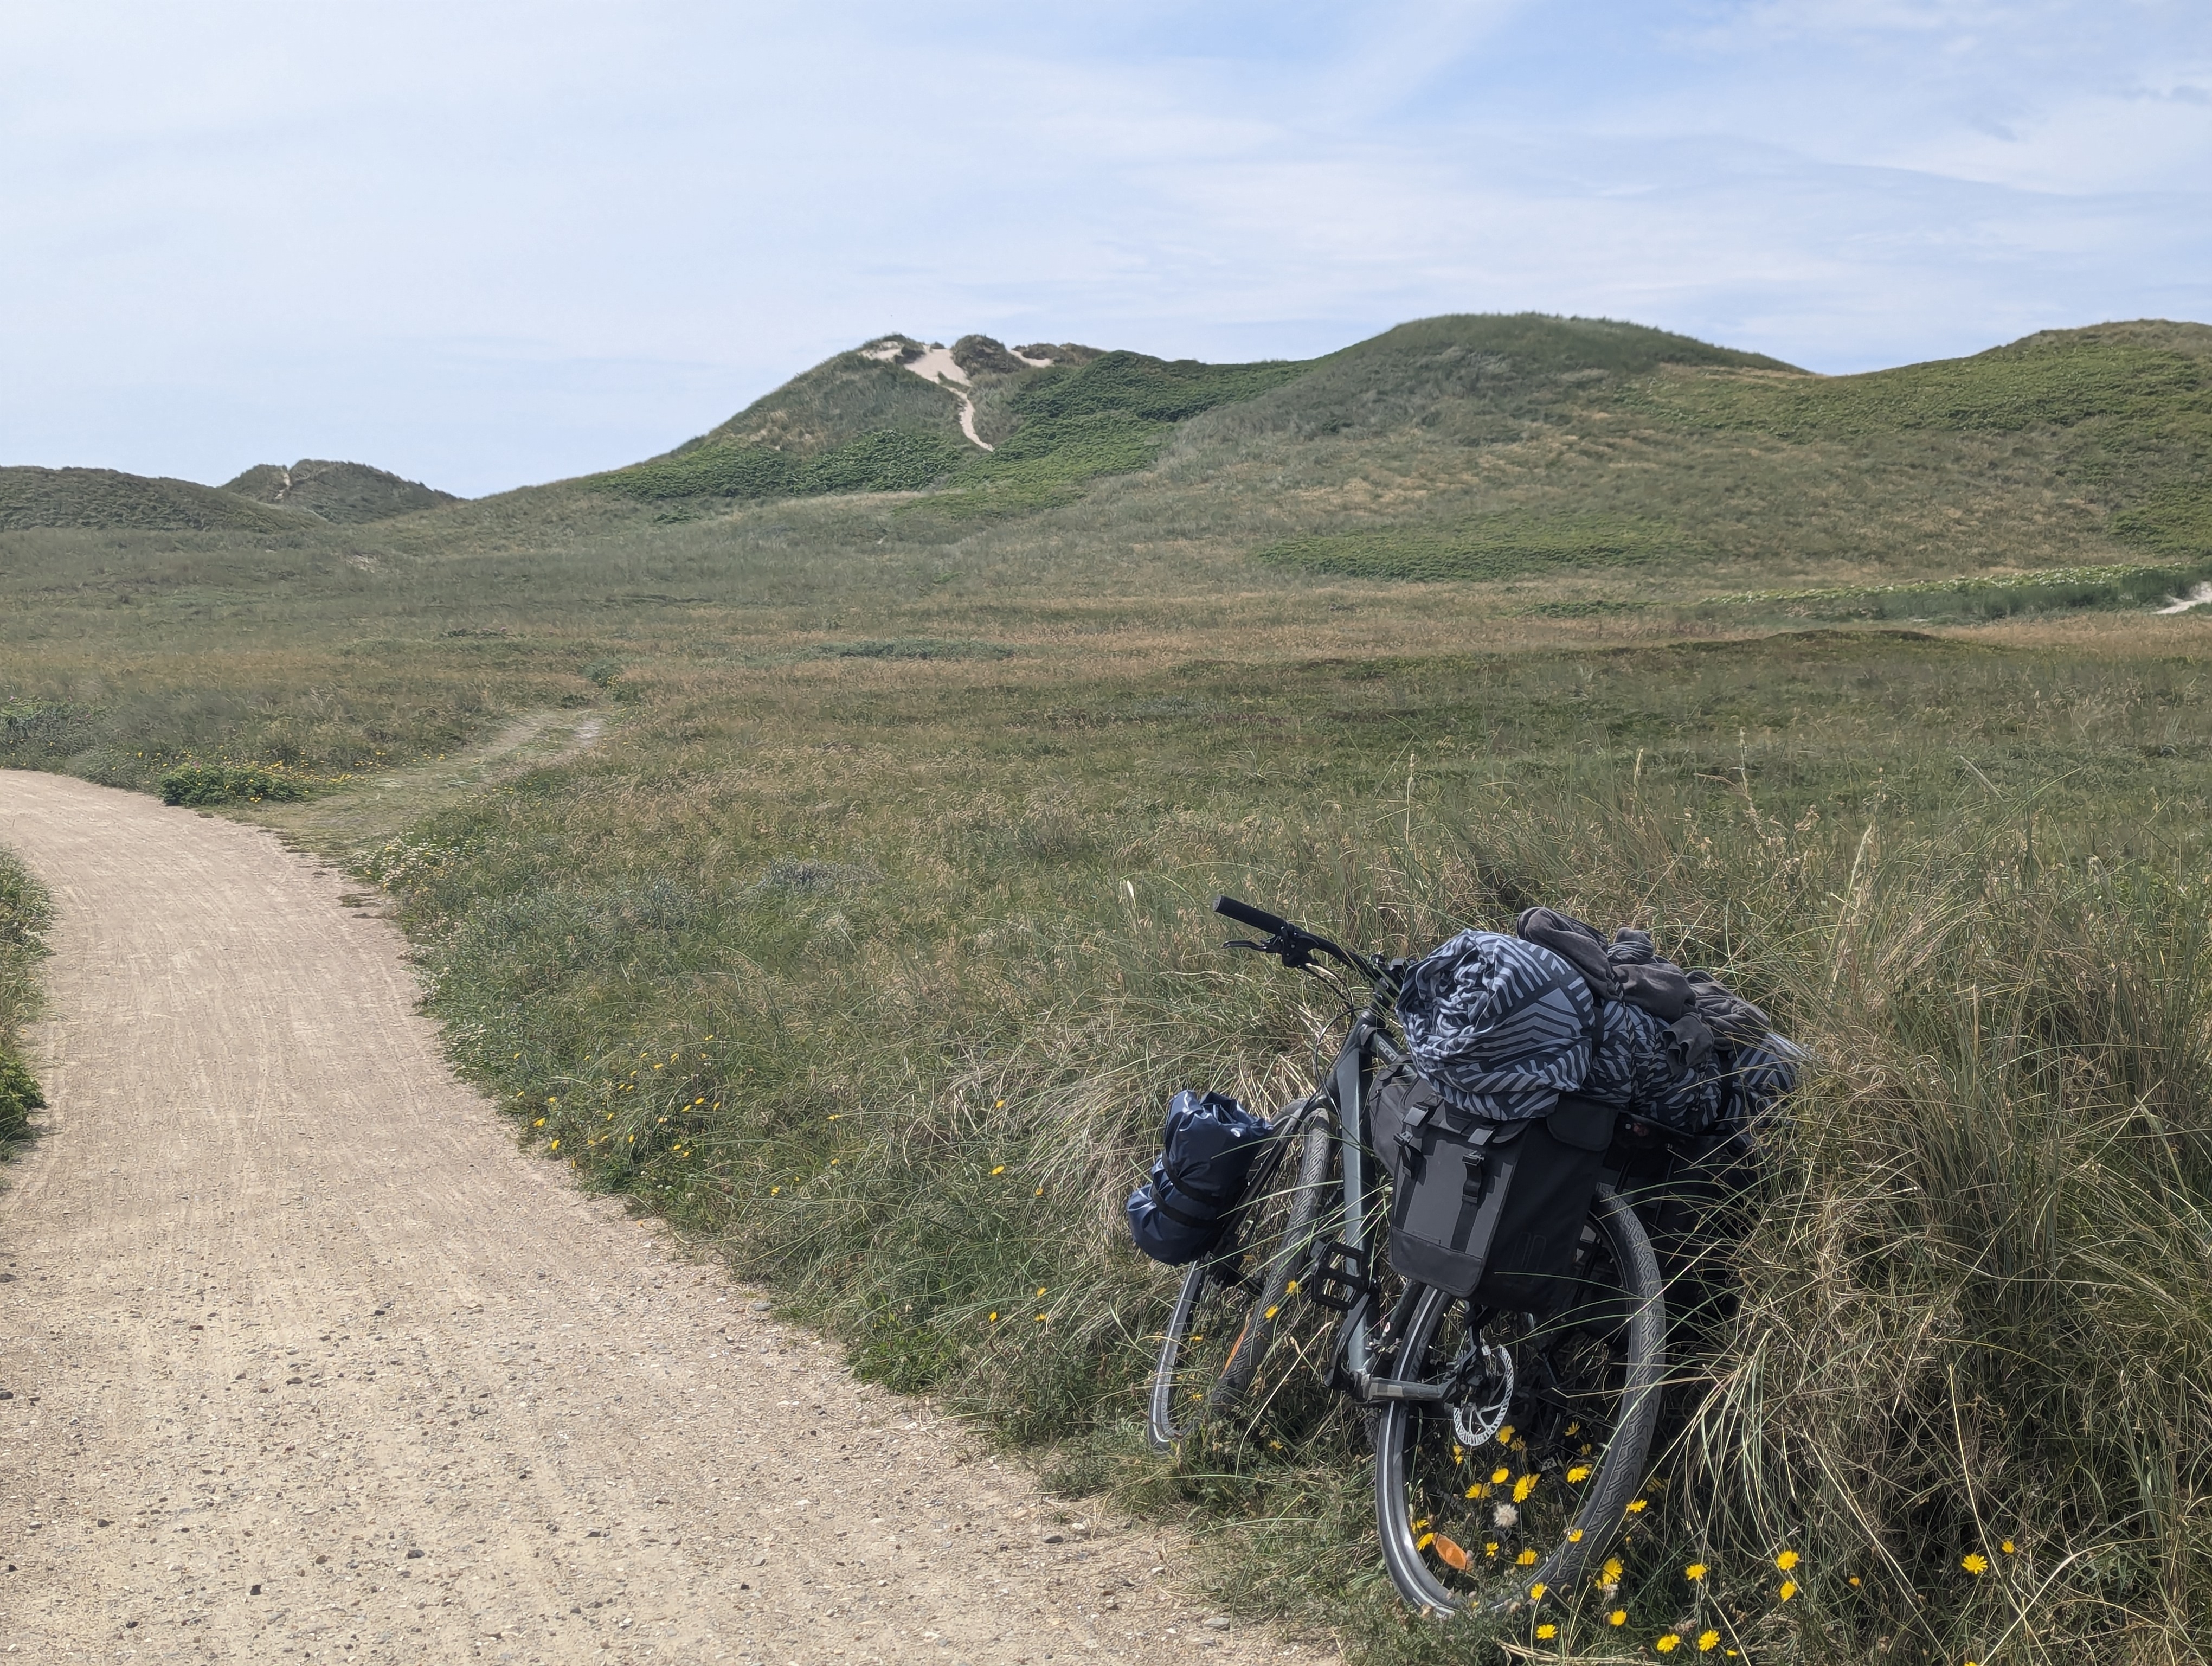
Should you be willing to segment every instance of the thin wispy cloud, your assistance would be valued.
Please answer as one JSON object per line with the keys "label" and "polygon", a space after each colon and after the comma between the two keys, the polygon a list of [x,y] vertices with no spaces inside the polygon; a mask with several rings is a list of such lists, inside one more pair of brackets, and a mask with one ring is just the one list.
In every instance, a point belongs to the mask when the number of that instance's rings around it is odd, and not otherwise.
{"label": "thin wispy cloud", "polygon": [[943,338],[968,329],[1220,358],[1313,353],[1425,313],[1528,307],[1630,317],[1835,371],[1974,350],[2033,329],[2122,315],[2212,316],[2212,20],[2183,4],[1514,3],[736,8],[696,0],[629,4],[104,6],[18,4],[0,18],[0,310],[14,396],[0,416],[0,461],[92,463],[217,480],[256,460],[349,455],[472,493],[630,460],[699,431],[822,355],[890,326]]}

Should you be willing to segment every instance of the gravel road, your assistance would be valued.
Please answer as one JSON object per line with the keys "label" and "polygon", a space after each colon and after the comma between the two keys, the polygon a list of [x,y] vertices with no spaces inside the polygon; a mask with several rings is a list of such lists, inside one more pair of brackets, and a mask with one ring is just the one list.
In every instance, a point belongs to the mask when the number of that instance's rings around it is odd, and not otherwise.
{"label": "gravel road", "polygon": [[927,1407],[854,1382],[830,1347],[617,1205],[579,1195],[559,1164],[521,1154],[491,1109],[446,1069],[393,928],[341,899],[344,883],[261,831],[58,776],[0,771],[0,834],[50,885],[58,905],[48,1016],[31,1041],[52,1106],[34,1143],[0,1180],[0,1653],[49,1660],[708,1662],[1319,1661],[1334,1656],[1217,1618],[1176,1594],[1182,1553],[1174,1536],[1055,1502]]}

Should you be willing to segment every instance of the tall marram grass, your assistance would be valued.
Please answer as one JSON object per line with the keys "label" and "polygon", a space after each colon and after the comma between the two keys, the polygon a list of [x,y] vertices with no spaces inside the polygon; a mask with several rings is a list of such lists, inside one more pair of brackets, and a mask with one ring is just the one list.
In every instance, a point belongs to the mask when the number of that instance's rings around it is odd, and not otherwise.
{"label": "tall marram grass", "polygon": [[43,1096],[20,1049],[21,1027],[35,1014],[41,999],[36,969],[46,952],[41,935],[51,916],[50,901],[43,889],[10,852],[0,848],[0,1155],[4,1155],[9,1143],[27,1133],[29,1114],[44,1104]]}
{"label": "tall marram grass", "polygon": [[[665,1209],[849,1341],[864,1371],[981,1417],[1013,1441],[1051,1444],[1062,1480],[1197,1517],[1219,1551],[1223,1601],[1330,1624],[1373,1659],[1646,1657],[1658,1637],[1715,1632],[1756,1662],[2199,1662],[2212,1610],[2204,1499],[2212,1489],[2212,1023],[2204,876],[2118,858],[2110,829],[1986,792],[1941,814],[1870,796],[1792,816],[1680,770],[1661,778],[1625,759],[1480,787],[1391,816],[1229,820],[1182,812],[1126,839],[1050,799],[955,812],[915,832],[899,873],[853,863],[784,863],[743,890],[716,882],[710,820],[684,882],[668,867],[587,893],[541,876],[604,868],[589,794],[564,796],[558,836],[521,800],[385,860],[431,951],[434,1000],[464,1062],[583,1176]],[[1528,1621],[1437,1629],[1399,1610],[1377,1569],[1356,1419],[1250,1442],[1233,1462],[1161,1465],[1141,1451],[1142,1383],[1173,1278],[1130,1253],[1118,1215],[1173,1085],[1200,1082],[1276,1104],[1309,1080],[1329,1012],[1307,984],[1224,954],[1206,901],[1218,886],[1285,906],[1352,941],[1418,948],[1541,898],[1603,924],[1644,923],[1684,960],[1718,969],[1817,1055],[1752,1193],[1712,1224],[1703,1277],[1686,1286],[1652,1491],[1625,1554],[1624,1626],[1571,1596],[1540,1649]]]}
{"label": "tall marram grass", "polygon": [[[1820,1061],[1767,1145],[1768,1175],[1729,1259],[1733,1303],[1685,1338],[1645,1554],[1631,1554],[1630,1612],[1644,1640],[1717,1628],[1759,1659],[2195,1662],[2212,1618],[2212,981],[2204,879],[2121,867],[2038,836],[2029,808],[1954,823],[1940,835],[1768,818],[1746,793],[1737,815],[1718,824],[1622,782],[1576,802],[1472,813],[1460,848],[1395,882],[1388,903],[1432,933],[1453,917],[1494,918],[1538,896],[1608,922],[1650,922],[1684,958],[1719,968],[1762,999]],[[1797,1551],[1793,1600],[1777,1602],[1783,1551]],[[1713,1570],[1693,1588],[1679,1570],[1694,1560]]]}

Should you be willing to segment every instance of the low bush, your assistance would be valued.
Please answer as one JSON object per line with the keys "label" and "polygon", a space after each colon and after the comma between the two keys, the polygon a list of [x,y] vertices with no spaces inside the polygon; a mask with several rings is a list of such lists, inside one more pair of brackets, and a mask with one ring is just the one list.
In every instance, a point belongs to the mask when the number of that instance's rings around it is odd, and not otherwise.
{"label": "low bush", "polygon": [[298,801],[311,795],[311,782],[281,766],[187,763],[165,772],[157,783],[163,803],[172,806],[199,806],[228,802]]}

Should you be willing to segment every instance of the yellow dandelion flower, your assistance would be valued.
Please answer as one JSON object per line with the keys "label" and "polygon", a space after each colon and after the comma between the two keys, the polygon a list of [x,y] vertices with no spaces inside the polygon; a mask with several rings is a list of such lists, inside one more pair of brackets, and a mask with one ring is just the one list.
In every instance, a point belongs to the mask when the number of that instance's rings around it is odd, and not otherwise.
{"label": "yellow dandelion flower", "polygon": [[1040,1312],[1035,1316],[1035,1322],[1045,1322],[1048,1317],[1047,1314]]}
{"label": "yellow dandelion flower", "polygon": [[1546,1584],[1540,1582],[1532,1585],[1529,1590],[1529,1596],[1531,1601],[1540,1601],[1547,1594],[1548,1587]]}
{"label": "yellow dandelion flower", "polygon": [[1700,1652],[1710,1652],[1720,1643],[1720,1633],[1716,1630],[1710,1629],[1699,1635],[1697,1640],[1697,1645]]}
{"label": "yellow dandelion flower", "polygon": [[1637,1499],[1626,1506],[1627,1513],[1632,1514],[1640,1513],[1647,1508],[1649,1499]]}
{"label": "yellow dandelion flower", "polygon": [[1513,1496],[1516,1503],[1524,1502],[1534,1490],[1539,1479],[1537,1474],[1531,1473],[1522,1475],[1515,1483]]}
{"label": "yellow dandelion flower", "polygon": [[1620,1608],[1617,1608],[1607,1614],[1605,1617],[1607,1624],[1616,1628],[1625,1626],[1627,1617],[1626,1610]]}
{"label": "yellow dandelion flower", "polygon": [[1654,1647],[1656,1651],[1662,1654],[1670,1653],[1680,1645],[1681,1639],[1679,1635],[1670,1633],[1662,1635],[1655,1641]]}
{"label": "yellow dandelion flower", "polygon": [[780,1194],[781,1189],[781,1185],[771,1187],[770,1195],[775,1195]]}
{"label": "yellow dandelion flower", "polygon": [[1775,1565],[1779,1570],[1787,1572],[1794,1569],[1800,1560],[1799,1554],[1793,1549],[1786,1549],[1775,1558]]}
{"label": "yellow dandelion flower", "polygon": [[2008,1555],[2016,1554],[2016,1548],[2013,1541],[2007,1539],[2001,1541],[2000,1549],[2002,1554]]}
{"label": "yellow dandelion flower", "polygon": [[1510,1479],[1510,1470],[1505,1468],[1499,1468],[1494,1471],[1491,1477],[1491,1482],[1494,1485],[1502,1485]]}
{"label": "yellow dandelion flower", "polygon": [[1036,1286],[1036,1294],[1039,1297],[1044,1296],[1047,1292],[1047,1286]]}
{"label": "yellow dandelion flower", "polygon": [[1468,1487],[1464,1495],[1469,1499],[1479,1499],[1486,1496],[1488,1490],[1487,1483],[1478,1481]]}
{"label": "yellow dandelion flower", "polygon": [[1509,1425],[1502,1427],[1495,1438],[1499,1444],[1510,1446],[1516,1432],[1514,1426]]}
{"label": "yellow dandelion flower", "polygon": [[1565,1479],[1571,1483],[1578,1483],[1587,1479],[1590,1472],[1590,1467],[1587,1465],[1577,1465],[1568,1468]]}
{"label": "yellow dandelion flower", "polygon": [[990,1174],[995,1177],[1005,1172],[1006,1164],[1000,1164],[994,1167],[990,1170]]}
{"label": "yellow dandelion flower", "polygon": [[1495,1559],[1499,1550],[1499,1545],[1495,1541],[1486,1541],[1483,1549],[1486,1558]]}
{"label": "yellow dandelion flower", "polygon": [[1416,1541],[1416,1551],[1426,1550],[1433,1542],[1436,1535],[1432,1533],[1425,1533]]}
{"label": "yellow dandelion flower", "polygon": [[1557,1634],[1557,1626],[1548,1622],[1537,1627],[1534,1633],[1536,1639],[1548,1641],[1555,1638]]}
{"label": "yellow dandelion flower", "polygon": [[1538,1560],[1537,1553],[1532,1548],[1523,1548],[1516,1558],[1516,1565],[1523,1566],[1534,1566]]}
{"label": "yellow dandelion flower", "polygon": [[560,1143],[559,1140],[556,1138],[550,1143],[549,1151],[557,1151]]}
{"label": "yellow dandelion flower", "polygon": [[1861,1581],[1858,1576],[1850,1576],[1848,1580],[1848,1584],[1854,1588],[1861,1587]]}
{"label": "yellow dandelion flower", "polygon": [[1584,1536],[1584,1530],[1577,1527],[1568,1531],[1567,1536],[1569,1543],[1579,1543]]}
{"label": "yellow dandelion flower", "polygon": [[541,1117],[535,1120],[532,1125],[534,1127],[544,1127],[546,1118]]}
{"label": "yellow dandelion flower", "polygon": [[1792,1599],[1800,1589],[1795,1581],[1785,1579],[1778,1590],[1778,1599],[1785,1602]]}
{"label": "yellow dandelion flower", "polygon": [[994,1323],[999,1321],[1000,1316],[998,1312],[994,1310],[988,1314],[988,1321]]}
{"label": "yellow dandelion flower", "polygon": [[1623,1563],[1617,1558],[1609,1558],[1602,1566],[1602,1578],[1607,1584],[1617,1583],[1623,1576]]}
{"label": "yellow dandelion flower", "polygon": [[1685,1570],[1685,1577],[1693,1582],[1704,1580],[1709,1570],[1707,1566],[1699,1561],[1687,1566]]}
{"label": "yellow dandelion flower", "polygon": [[1988,1560],[1978,1553],[1970,1553],[1962,1560],[1960,1566],[1971,1574],[1978,1577],[1984,1573],[1990,1566]]}

